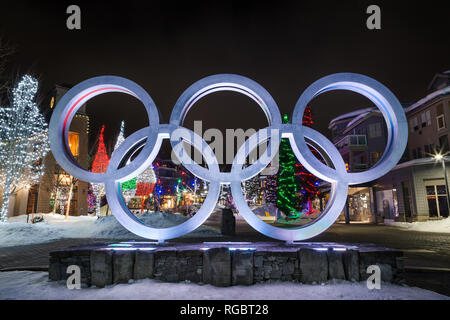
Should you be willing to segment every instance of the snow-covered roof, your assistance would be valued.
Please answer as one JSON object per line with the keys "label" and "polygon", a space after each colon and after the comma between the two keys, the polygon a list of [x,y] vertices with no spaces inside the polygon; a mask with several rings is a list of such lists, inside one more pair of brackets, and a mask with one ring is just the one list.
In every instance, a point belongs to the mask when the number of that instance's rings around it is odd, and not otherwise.
{"label": "snow-covered roof", "polygon": [[[391,170],[396,170],[401,169],[406,167],[415,166],[425,165],[434,164],[439,164],[439,162],[432,157],[427,157],[425,158],[415,159],[398,164]],[[445,161],[446,162],[450,162],[450,157],[446,156],[444,157]]]}
{"label": "snow-covered roof", "polygon": [[444,88],[433,92],[428,95],[424,98],[420,100],[413,104],[405,110],[407,113],[410,112],[426,103],[439,96],[443,95],[450,94],[450,86]]}
{"label": "snow-covered roof", "polygon": [[369,107],[369,108],[362,109],[346,113],[335,118],[330,121],[329,126],[330,128],[332,125],[332,124],[338,121],[343,120],[348,118],[352,118],[360,115],[364,113],[367,113],[374,109],[373,107]]}
{"label": "snow-covered roof", "polygon": [[346,128],[350,128],[352,126],[360,120],[364,118],[370,114],[373,113],[380,113],[380,111],[376,108],[371,108],[373,109],[369,111],[361,114],[356,117],[347,124]]}

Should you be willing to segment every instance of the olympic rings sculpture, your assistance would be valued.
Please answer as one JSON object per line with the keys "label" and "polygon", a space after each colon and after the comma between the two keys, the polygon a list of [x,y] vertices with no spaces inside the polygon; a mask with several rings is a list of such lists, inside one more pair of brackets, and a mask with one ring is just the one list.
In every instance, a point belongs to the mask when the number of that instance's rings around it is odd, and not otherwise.
{"label": "olympic rings sculpture", "polygon": [[[51,149],[55,158],[61,167],[79,180],[105,184],[108,203],[118,221],[127,229],[137,235],[162,242],[189,233],[204,223],[216,206],[222,184],[229,184],[238,211],[252,227],[269,237],[289,242],[309,239],[323,232],[335,222],[345,205],[349,186],[372,181],[384,175],[392,169],[401,158],[407,143],[408,129],[405,114],[401,105],[393,93],[381,83],[364,75],[349,73],[337,73],[317,80],[302,93],[293,111],[291,124],[283,124],[278,106],[268,91],[251,79],[233,74],[222,74],[206,77],[191,85],[180,97],[175,105],[168,124],[161,124],[157,107],[150,96],[142,87],[127,79],[115,76],[100,76],[83,81],[68,91],[57,104],[50,121],[49,132]],[[307,225],[290,229],[283,229],[267,224],[255,215],[248,206],[242,192],[241,183],[257,175],[270,163],[276,154],[282,138],[288,138],[295,155],[308,171],[331,184],[330,197],[324,210],[316,220]],[[302,126],[303,114],[308,103],[318,95],[333,90],[347,90],[361,94],[373,102],[381,112],[387,124],[387,143],[385,152],[379,162],[373,167],[364,172],[348,173],[341,155],[332,142],[315,130]],[[164,139],[170,139],[173,150],[181,163],[195,176],[210,183],[208,194],[200,210],[191,218],[179,225],[167,228],[153,228],[143,223],[132,214],[124,202],[121,192],[121,183],[137,176],[150,166],[158,153]],[[92,173],[80,167],[71,152],[68,143],[68,136],[70,124],[78,109],[93,97],[110,92],[119,92],[131,95],[143,103],[149,119],[149,126],[132,134],[113,152],[106,173]],[[187,128],[182,127],[184,119],[192,106],[203,97],[218,91],[233,91],[246,95],[255,101],[265,113],[270,126],[257,132],[244,143],[238,151],[230,172],[220,172],[216,157],[206,141]],[[251,150],[263,142],[268,143],[265,153],[253,164],[245,168],[239,159],[245,158]],[[207,169],[195,163],[185,154],[183,146],[186,142],[201,152],[207,164]],[[324,164],[313,155],[305,139],[319,146],[332,162],[332,167]],[[124,165],[124,160],[138,146],[142,147],[140,154]]]}

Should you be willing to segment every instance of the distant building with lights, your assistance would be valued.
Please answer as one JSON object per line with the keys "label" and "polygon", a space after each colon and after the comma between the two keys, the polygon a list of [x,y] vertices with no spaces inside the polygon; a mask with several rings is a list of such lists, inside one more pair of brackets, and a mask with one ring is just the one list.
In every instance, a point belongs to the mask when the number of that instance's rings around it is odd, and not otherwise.
{"label": "distant building with lights", "polygon": [[[44,159],[45,171],[39,184],[31,186],[29,189],[23,189],[12,196],[9,209],[9,216],[15,216],[33,213],[48,213],[54,210],[55,184],[59,183],[60,188],[68,188],[71,180],[71,176],[65,173],[56,162],[50,151]],[[89,118],[86,114],[86,105],[83,105],[77,113],[72,122],[70,127],[69,138],[69,145],[73,155],[82,167],[88,168],[88,148]],[[88,212],[87,200],[88,186],[87,182],[73,180],[75,183],[73,189],[73,194],[70,206],[70,215],[86,215]],[[59,100],[71,87],[67,85],[57,85],[49,94],[46,100],[46,107],[42,111],[48,123],[49,122],[52,112]],[[57,201],[56,205],[59,213],[65,213],[67,200],[60,196],[61,201]]]}
{"label": "distant building with lights", "polygon": [[[349,194],[347,206],[348,216],[351,221],[381,222],[385,220],[408,221],[422,221],[449,217],[449,211],[443,170],[440,164],[433,158],[435,154],[446,154],[449,150],[449,136],[448,123],[450,115],[450,70],[435,75],[428,88],[429,95],[412,104],[404,104],[404,108],[407,118],[409,129],[408,146],[399,164],[392,169],[389,173],[375,181],[349,188]],[[375,165],[382,156],[386,145],[387,130],[382,116],[376,106],[342,115],[332,120],[329,125],[332,135],[332,140],[342,155],[347,167],[350,172],[356,172],[366,170]],[[445,162],[450,164],[450,157],[446,157]],[[342,213],[341,220],[346,219]]]}

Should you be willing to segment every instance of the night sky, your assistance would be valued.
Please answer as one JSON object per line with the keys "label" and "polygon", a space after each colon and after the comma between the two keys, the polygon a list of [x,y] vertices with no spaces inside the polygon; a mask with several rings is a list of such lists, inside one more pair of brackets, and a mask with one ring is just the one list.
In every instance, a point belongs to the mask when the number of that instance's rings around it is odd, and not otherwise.
{"label": "night sky", "polygon": [[[163,117],[162,122],[167,122],[174,104],[183,91],[194,82],[206,76],[219,73],[235,73],[249,77],[264,86],[272,95],[283,113],[291,113],[297,100],[304,89],[318,78],[337,72],[355,72],[365,74],[383,83],[395,93],[401,102],[413,102],[427,95],[427,87],[434,74],[450,69],[450,24],[445,2],[432,1],[413,3],[409,1],[335,1],[331,2],[317,1],[222,1],[218,2],[174,1],[23,1],[18,0],[0,3],[0,34],[18,49],[9,66],[11,74],[30,72],[41,80],[41,94],[45,95],[55,84],[76,84],[91,77],[110,74],[126,77],[138,83],[148,91],[159,108]],[[266,124],[265,117],[256,104],[245,97],[232,93],[217,93],[202,100],[189,114],[185,126],[192,128],[193,120],[203,120],[203,128],[263,128]],[[132,98],[117,93],[94,98],[89,104],[88,113],[91,117],[91,141],[95,139],[101,124],[106,124],[107,141],[111,144],[122,120],[126,120],[126,136],[148,124],[143,107]],[[345,112],[369,106],[369,101],[355,94],[338,92],[324,94],[311,103],[316,129],[329,136],[327,126],[331,119]],[[82,12],[82,31],[71,31],[66,28],[66,7],[71,4],[79,4]],[[371,4],[379,4],[382,14],[382,30],[371,31],[366,28],[366,8]]]}

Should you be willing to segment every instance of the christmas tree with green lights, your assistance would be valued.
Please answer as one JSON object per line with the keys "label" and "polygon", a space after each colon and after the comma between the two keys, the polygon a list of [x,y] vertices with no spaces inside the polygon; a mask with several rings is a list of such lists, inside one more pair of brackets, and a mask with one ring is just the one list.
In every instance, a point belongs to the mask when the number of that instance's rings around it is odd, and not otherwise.
{"label": "christmas tree with green lights", "polygon": [[[278,209],[288,218],[297,218],[297,211],[295,207],[297,186],[297,180],[295,172],[296,158],[290,145],[289,139],[285,138],[281,140],[279,155],[279,160],[280,168],[277,177],[277,189],[276,204]],[[289,117],[286,115],[283,116],[283,123],[289,123]]]}

